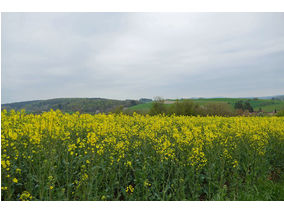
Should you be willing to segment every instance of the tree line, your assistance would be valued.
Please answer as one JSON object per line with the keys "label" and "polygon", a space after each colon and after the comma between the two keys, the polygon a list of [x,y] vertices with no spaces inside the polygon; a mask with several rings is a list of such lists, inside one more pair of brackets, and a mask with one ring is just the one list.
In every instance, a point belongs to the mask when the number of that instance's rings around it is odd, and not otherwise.
{"label": "tree line", "polygon": [[172,104],[171,105],[165,104],[164,100],[160,98],[156,98],[153,102],[152,106],[149,112],[150,115],[156,115],[160,114],[171,115],[175,115],[196,116],[198,115],[203,116],[208,116],[206,115],[212,116],[216,115],[217,116],[231,116],[235,115],[234,111],[232,110],[230,105],[226,103],[208,103],[204,105],[201,105],[190,100],[177,100]]}
{"label": "tree line", "polygon": [[232,116],[241,115],[249,113],[254,112],[253,108],[248,101],[245,102],[241,100],[236,102],[233,107],[227,103],[209,103],[201,105],[190,100],[177,100],[172,104],[166,104],[164,99],[160,97],[156,97],[153,102],[151,107],[147,114],[154,115],[162,114],[167,115],[173,115],[196,116]]}

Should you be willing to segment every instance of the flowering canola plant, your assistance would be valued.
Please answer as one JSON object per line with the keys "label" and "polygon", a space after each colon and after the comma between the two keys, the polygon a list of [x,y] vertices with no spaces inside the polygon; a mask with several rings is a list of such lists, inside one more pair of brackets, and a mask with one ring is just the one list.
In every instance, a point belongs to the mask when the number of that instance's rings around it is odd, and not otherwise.
{"label": "flowering canola plant", "polygon": [[284,117],[199,117],[177,116],[154,116],[134,114],[132,116],[121,114],[98,114],[94,115],[77,113],[71,114],[64,114],[58,110],[36,114],[27,114],[23,111],[19,112],[2,110],[1,115],[1,200],[194,200],[239,199],[240,192],[260,180],[266,180],[272,170],[282,174],[283,167]]}

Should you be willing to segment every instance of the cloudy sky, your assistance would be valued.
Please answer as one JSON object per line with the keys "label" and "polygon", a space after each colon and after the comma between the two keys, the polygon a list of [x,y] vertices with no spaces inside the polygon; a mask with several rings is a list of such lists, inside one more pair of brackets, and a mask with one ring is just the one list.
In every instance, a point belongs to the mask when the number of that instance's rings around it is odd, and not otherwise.
{"label": "cloudy sky", "polygon": [[2,13],[2,23],[1,40],[2,44],[1,85],[2,92],[1,97],[2,103],[64,97],[96,97],[120,99],[137,99],[143,97],[151,98],[158,96],[165,98],[214,97],[241,97],[279,95],[284,93],[284,13]]}

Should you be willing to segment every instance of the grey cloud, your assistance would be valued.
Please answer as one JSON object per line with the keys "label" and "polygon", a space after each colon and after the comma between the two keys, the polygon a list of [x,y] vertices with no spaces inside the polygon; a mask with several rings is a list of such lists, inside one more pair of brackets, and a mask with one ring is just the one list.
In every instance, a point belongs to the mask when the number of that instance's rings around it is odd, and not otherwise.
{"label": "grey cloud", "polygon": [[284,78],[284,13],[2,13],[2,103],[27,100],[63,97],[100,97],[120,99],[161,96],[169,98],[200,96],[206,97],[215,96],[262,96],[278,94],[283,94],[284,90],[283,82]]}

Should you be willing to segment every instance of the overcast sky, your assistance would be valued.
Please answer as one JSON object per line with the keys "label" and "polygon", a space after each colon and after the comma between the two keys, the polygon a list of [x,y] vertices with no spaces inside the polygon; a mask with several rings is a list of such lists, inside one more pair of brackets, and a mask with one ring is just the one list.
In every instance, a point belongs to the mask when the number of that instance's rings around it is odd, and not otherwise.
{"label": "overcast sky", "polygon": [[121,99],[138,99],[144,97],[151,98],[158,96],[165,98],[216,97],[252,97],[284,94],[284,13],[2,13],[2,56],[1,73],[2,103],[65,97],[95,97]]}

